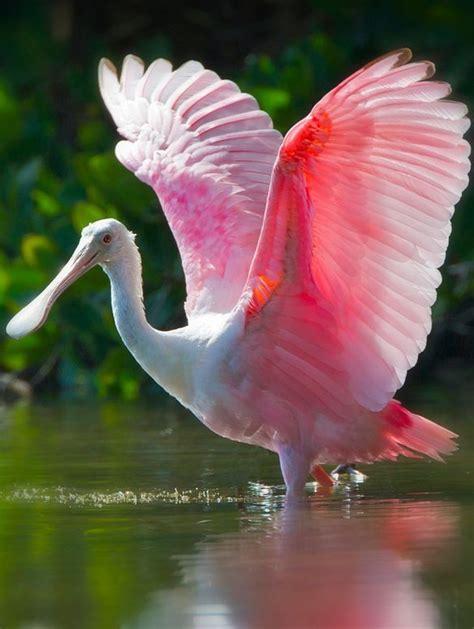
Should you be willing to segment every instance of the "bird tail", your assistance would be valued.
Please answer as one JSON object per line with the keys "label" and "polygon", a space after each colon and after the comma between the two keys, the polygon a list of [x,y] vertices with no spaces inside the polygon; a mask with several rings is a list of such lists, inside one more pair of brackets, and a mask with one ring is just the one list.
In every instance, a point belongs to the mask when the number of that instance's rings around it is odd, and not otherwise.
{"label": "bird tail", "polygon": [[417,453],[426,455],[438,461],[443,461],[442,455],[448,455],[457,449],[457,445],[454,441],[458,435],[432,421],[411,412],[405,408],[396,400],[392,400],[383,411],[383,417],[388,425],[387,435],[398,453],[407,456],[416,458]]}

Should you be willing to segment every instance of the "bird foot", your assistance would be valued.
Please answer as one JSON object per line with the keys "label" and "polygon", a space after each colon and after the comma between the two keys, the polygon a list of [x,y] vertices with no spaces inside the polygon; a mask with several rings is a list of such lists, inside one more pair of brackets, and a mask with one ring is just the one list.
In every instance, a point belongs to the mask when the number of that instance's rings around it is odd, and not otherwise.
{"label": "bird foot", "polygon": [[341,475],[347,475],[350,482],[356,483],[360,483],[364,482],[367,478],[367,476],[356,469],[355,464],[340,464],[331,472],[330,476],[335,482],[339,481]]}

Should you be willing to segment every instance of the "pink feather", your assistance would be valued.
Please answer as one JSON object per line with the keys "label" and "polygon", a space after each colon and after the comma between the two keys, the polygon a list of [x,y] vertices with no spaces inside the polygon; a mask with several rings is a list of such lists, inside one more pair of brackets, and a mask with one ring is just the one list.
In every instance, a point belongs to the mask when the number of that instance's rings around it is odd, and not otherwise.
{"label": "pink feather", "polygon": [[[440,279],[437,269],[444,261],[453,207],[467,184],[468,146],[462,136],[469,126],[464,105],[436,99],[447,94],[446,86],[423,81],[434,72],[431,63],[398,65],[408,57],[398,51],[354,74],[320,101],[310,115],[290,130],[281,146],[274,170],[262,231],[240,307],[247,313],[246,333],[232,362],[233,377],[255,391],[255,398],[272,383],[274,407],[284,403],[290,410],[310,452],[317,452],[317,461],[390,459],[408,448],[436,458],[453,450],[452,433],[400,407],[391,398],[404,381],[407,370],[415,364],[431,326],[431,308]],[[343,439],[336,428],[342,420],[346,429]]]}
{"label": "pink feather", "polygon": [[186,306],[188,317],[207,312],[227,312],[235,305],[243,289],[260,231],[272,168],[281,142],[281,135],[273,129],[270,117],[260,110],[254,98],[241,92],[235,83],[221,80],[215,73],[206,70],[197,62],[191,61],[173,71],[168,61],[156,60],[143,75],[143,62],[129,55],[124,62],[120,83],[113,65],[107,61],[100,63],[99,74],[102,95],[121,133],[128,141],[118,143],[117,158],[157,192],[181,253],[188,295]]}

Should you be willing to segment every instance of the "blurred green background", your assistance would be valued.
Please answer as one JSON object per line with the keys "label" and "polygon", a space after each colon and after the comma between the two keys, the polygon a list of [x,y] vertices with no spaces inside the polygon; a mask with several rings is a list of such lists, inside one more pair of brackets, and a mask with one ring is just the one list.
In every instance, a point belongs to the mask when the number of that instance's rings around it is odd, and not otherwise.
{"label": "blurred green background", "polygon": [[[89,222],[109,215],[120,219],[137,234],[143,256],[147,316],[153,325],[166,329],[183,324],[184,284],[175,244],[153,193],[126,170],[114,158],[114,147],[118,138],[97,90],[96,71],[99,58],[106,55],[118,64],[129,51],[142,56],[147,63],[162,55],[177,65],[193,57],[256,96],[283,133],[327,91],[362,64],[396,47],[410,46],[418,59],[429,58],[438,65],[438,78],[452,83],[454,98],[472,106],[474,94],[474,11],[472,2],[335,2],[272,0],[254,2],[222,0],[211,2],[150,3],[120,0],[89,4],[63,0],[54,2],[16,2],[3,5],[0,38],[0,328],[49,281],[74,248],[81,228]],[[98,268],[83,278],[59,300],[47,325],[37,333],[17,342],[0,333],[0,397],[28,382],[37,394],[121,396],[130,399],[159,391],[123,347],[114,326],[110,309],[108,280]],[[473,194],[467,191],[458,207],[440,297],[434,310],[435,324],[428,348],[408,381],[428,383],[470,381],[474,355],[474,227]]]}

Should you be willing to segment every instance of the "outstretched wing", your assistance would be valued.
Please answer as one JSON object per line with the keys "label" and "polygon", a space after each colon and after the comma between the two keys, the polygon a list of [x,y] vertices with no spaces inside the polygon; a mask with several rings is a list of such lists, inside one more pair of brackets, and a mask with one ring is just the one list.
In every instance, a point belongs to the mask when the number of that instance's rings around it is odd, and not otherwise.
{"label": "outstretched wing", "polygon": [[409,63],[410,51],[401,49],[363,68],[329,93],[286,135],[275,167],[261,235],[241,304],[246,313],[246,332],[231,365],[241,381],[265,389],[265,380],[284,387],[297,405],[309,396],[333,417],[348,415],[346,406],[355,403],[375,412],[385,407],[424,348],[431,324],[431,309],[441,277],[437,269],[444,261],[453,209],[467,183],[469,145],[461,138],[469,126],[464,105],[442,99],[451,92],[448,84],[428,80],[435,70],[430,62]]}
{"label": "outstretched wing", "polygon": [[179,248],[186,278],[187,294],[186,309],[188,316],[205,312],[225,312],[232,309],[242,292],[260,232],[271,173],[281,142],[281,134],[273,128],[271,118],[259,108],[255,98],[241,92],[235,83],[223,80],[197,62],[190,61],[173,71],[170,63],[162,58],[153,62],[144,74],[144,61],[130,54],[124,59],[120,80],[111,61],[102,60],[99,67],[99,81],[102,97],[125,141],[119,142],[116,149],[117,158],[140,179],[153,187],[158,196]]}

